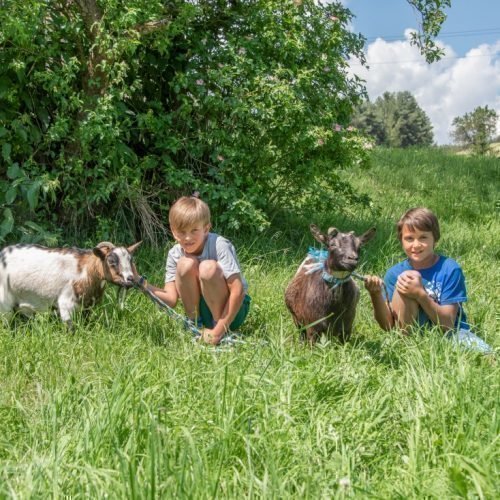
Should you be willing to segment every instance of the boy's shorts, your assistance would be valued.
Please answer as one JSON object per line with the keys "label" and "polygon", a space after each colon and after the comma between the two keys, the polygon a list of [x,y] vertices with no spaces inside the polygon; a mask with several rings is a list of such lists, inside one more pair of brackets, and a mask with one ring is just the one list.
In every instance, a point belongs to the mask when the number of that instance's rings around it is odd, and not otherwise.
{"label": "boy's shorts", "polygon": [[[230,330],[233,331],[237,330],[244,322],[248,314],[251,300],[250,296],[247,293],[244,298],[243,302],[236,316],[232,322],[230,326]],[[200,298],[199,307],[200,319],[202,320],[203,324],[206,328],[213,328],[214,324],[213,316],[210,310],[203,297]]]}

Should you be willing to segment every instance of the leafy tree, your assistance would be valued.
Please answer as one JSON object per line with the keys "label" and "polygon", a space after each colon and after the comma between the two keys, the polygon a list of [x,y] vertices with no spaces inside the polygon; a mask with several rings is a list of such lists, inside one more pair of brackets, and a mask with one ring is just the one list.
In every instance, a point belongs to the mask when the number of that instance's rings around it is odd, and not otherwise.
{"label": "leafy tree", "polygon": [[385,126],[383,117],[377,111],[376,107],[369,101],[364,101],[356,110],[353,116],[353,125],[375,140],[376,145],[388,144],[387,131]]}
{"label": "leafy tree", "polygon": [[409,92],[401,92],[396,95],[397,103],[397,118],[395,126],[396,130],[395,134],[398,139],[400,147],[406,147],[415,145],[424,146],[430,146],[433,142],[432,126],[430,120],[427,115],[418,104],[414,96]]}
{"label": "leafy tree", "polygon": [[373,137],[378,145],[393,147],[426,146],[433,144],[432,126],[426,113],[420,108],[413,95],[409,91],[394,93],[386,92],[373,103],[365,102],[358,109],[353,120],[353,124],[365,133]]}
{"label": "leafy tree", "polygon": [[446,19],[446,15],[444,9],[446,7],[451,7],[451,0],[406,0],[415,10],[421,19],[420,26],[420,30],[411,33],[411,43],[417,46],[425,57],[427,62],[430,63],[439,60],[444,54],[443,49],[435,44],[434,39],[439,33],[443,23]]}
{"label": "leafy tree", "polygon": [[495,135],[497,127],[498,115],[496,111],[485,106],[486,107],[477,107],[471,112],[459,117],[455,117],[452,123],[453,130],[451,134],[454,142],[466,146],[470,146],[476,154],[483,155],[487,153],[489,149],[489,145],[492,141]]}
{"label": "leafy tree", "polygon": [[[365,159],[364,142],[357,132],[344,127],[364,91],[362,81],[348,73],[347,61],[352,55],[363,59],[363,38],[348,29],[352,14],[338,2],[326,5],[312,0],[133,0],[126,2],[115,0],[2,0],[0,12],[0,135],[3,176],[0,180],[0,238],[56,239],[59,227],[95,227],[102,234],[119,225],[153,239],[171,200],[196,188],[209,201],[218,221],[237,228],[243,225],[264,228],[277,207],[301,208],[303,204],[327,210],[348,200],[360,200],[347,183],[342,183],[336,171]],[[424,5],[415,5],[427,17]]]}

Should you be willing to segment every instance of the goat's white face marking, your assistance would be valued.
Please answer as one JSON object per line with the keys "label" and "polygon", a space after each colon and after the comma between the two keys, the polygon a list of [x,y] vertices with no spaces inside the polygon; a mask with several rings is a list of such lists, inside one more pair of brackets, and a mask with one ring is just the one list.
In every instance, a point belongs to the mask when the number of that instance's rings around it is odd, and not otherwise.
{"label": "goat's white face marking", "polygon": [[128,251],[124,248],[115,248],[108,257],[108,263],[111,257],[110,265],[114,262],[113,255],[117,258],[115,266],[115,271],[125,283],[129,282],[133,279],[134,275],[132,264],[132,260],[131,256]]}

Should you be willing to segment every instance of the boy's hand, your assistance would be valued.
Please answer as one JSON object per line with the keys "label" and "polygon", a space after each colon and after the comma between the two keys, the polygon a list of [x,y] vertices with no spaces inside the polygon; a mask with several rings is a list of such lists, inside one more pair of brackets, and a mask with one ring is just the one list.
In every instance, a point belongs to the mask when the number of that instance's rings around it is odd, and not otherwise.
{"label": "boy's hand", "polygon": [[406,271],[400,274],[397,280],[396,289],[400,295],[410,298],[414,299],[418,299],[425,291],[423,287],[421,275],[418,271],[410,270],[411,271]]}
{"label": "boy's hand", "polygon": [[376,295],[380,293],[381,293],[383,285],[383,281],[379,276],[365,275],[364,285],[367,291],[372,295]]}
{"label": "boy's hand", "polygon": [[209,344],[215,345],[219,344],[219,343],[223,337],[225,332],[219,333],[214,329],[210,329],[206,328],[202,330],[202,337],[201,337],[203,341]]}

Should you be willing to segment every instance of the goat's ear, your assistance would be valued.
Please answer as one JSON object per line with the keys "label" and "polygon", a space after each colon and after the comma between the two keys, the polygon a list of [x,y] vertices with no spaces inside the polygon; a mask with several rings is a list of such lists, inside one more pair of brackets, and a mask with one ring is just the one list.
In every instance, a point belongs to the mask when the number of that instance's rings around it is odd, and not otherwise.
{"label": "goat's ear", "polygon": [[323,244],[326,245],[327,243],[327,239],[325,235],[325,234],[320,231],[319,227],[314,224],[310,224],[310,230],[313,236],[318,242]]}
{"label": "goat's ear", "polygon": [[103,252],[103,250],[102,249],[98,247],[94,247],[92,251],[93,251],[93,254],[99,258],[99,259],[104,260],[107,254],[108,253]]}
{"label": "goat's ear", "polygon": [[335,237],[338,233],[339,232],[337,228],[334,227],[330,227],[328,230],[328,237],[331,238]]}
{"label": "goat's ear", "polygon": [[131,254],[133,254],[136,250],[142,243],[142,239],[141,241],[137,242],[134,244],[128,247],[127,246],[127,251]]}
{"label": "goat's ear", "polygon": [[95,255],[101,259],[104,259],[111,251],[115,247],[112,243],[108,242],[102,242],[92,249],[94,254]]}
{"label": "goat's ear", "polygon": [[360,243],[360,245],[364,245],[374,237],[376,232],[376,228],[374,227],[372,227],[363,234],[358,238]]}

